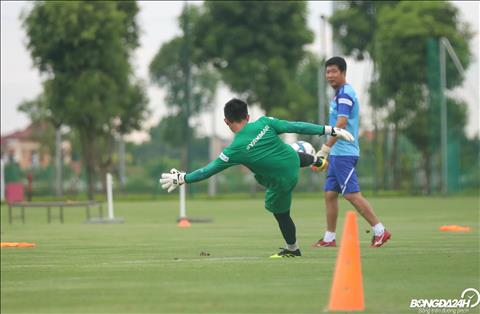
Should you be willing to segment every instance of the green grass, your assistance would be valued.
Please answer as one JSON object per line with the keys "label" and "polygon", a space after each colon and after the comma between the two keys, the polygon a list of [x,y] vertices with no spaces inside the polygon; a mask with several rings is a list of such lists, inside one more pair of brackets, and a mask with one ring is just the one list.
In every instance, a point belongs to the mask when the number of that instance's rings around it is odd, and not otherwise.
{"label": "green grass", "polygon": [[[263,200],[195,200],[187,202],[189,216],[198,217],[212,217],[213,223],[194,224],[188,229],[177,228],[175,223],[178,213],[178,201],[115,203],[116,215],[125,218],[125,224],[111,225],[84,224],[83,209],[66,209],[64,225],[55,220],[50,225],[46,223],[46,210],[28,208],[26,225],[17,220],[9,226],[6,205],[1,208],[1,241],[35,242],[38,247],[31,249],[1,249],[1,313],[321,313],[327,304],[337,249],[311,249],[309,245],[322,236],[325,224],[323,199],[298,199],[294,201],[292,214],[297,226],[297,235],[304,256],[296,259],[270,260],[266,258],[284,244],[272,215],[263,209]],[[365,234],[368,227],[365,221],[359,218],[360,239],[366,308],[368,313],[419,313],[408,308],[412,298],[459,298],[462,291],[470,286],[479,289],[479,200],[474,197],[441,198],[401,197],[401,198],[369,198],[382,221],[393,234],[391,242],[381,249],[369,249],[370,234]],[[472,226],[472,233],[453,234],[438,231],[438,227],[447,223]],[[341,200],[338,232],[340,236],[346,211],[353,207]],[[210,252],[211,256],[199,256],[202,251]]]}

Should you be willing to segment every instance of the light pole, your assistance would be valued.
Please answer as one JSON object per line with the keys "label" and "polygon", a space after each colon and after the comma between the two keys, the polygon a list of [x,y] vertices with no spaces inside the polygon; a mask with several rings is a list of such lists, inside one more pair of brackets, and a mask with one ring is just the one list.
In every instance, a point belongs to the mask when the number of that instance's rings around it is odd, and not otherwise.
{"label": "light pole", "polygon": [[460,61],[448,39],[442,36],[439,41],[440,67],[441,102],[441,143],[442,165],[442,194],[448,194],[448,155],[447,114],[446,82],[446,51],[454,63],[460,75],[464,75],[465,71]]}
{"label": "light pole", "polygon": [[4,164],[3,155],[1,159],[0,157],[0,200],[3,201],[5,200],[5,178],[4,173],[5,167],[4,169]]}
{"label": "light pole", "polygon": [[[213,106],[211,115],[212,121],[212,133],[210,138],[209,153],[210,160],[214,160],[218,152],[217,151],[216,120],[215,116],[216,112],[216,102],[214,102],[214,106]],[[209,178],[208,191],[208,195],[211,197],[216,196],[217,192],[217,176],[213,176]]]}
{"label": "light pole", "polygon": [[[325,72],[325,67],[321,63],[326,57],[326,16],[321,14],[320,19],[320,61],[318,69],[318,124],[322,124],[322,125],[326,124],[325,117],[325,103],[326,95]],[[325,141],[324,137],[320,138],[321,143],[322,145]]]}
{"label": "light pole", "polygon": [[119,176],[120,182],[122,189],[125,187],[126,179],[125,158],[125,142],[122,135],[121,134],[118,138],[118,147],[119,161],[118,159],[119,165],[118,163],[119,171]]}
{"label": "light pole", "polygon": [[62,170],[63,165],[62,150],[62,142],[61,125],[60,125],[56,128],[55,137],[55,166],[56,172],[55,170],[56,178],[56,196],[58,197],[62,197],[63,195],[63,185]]}

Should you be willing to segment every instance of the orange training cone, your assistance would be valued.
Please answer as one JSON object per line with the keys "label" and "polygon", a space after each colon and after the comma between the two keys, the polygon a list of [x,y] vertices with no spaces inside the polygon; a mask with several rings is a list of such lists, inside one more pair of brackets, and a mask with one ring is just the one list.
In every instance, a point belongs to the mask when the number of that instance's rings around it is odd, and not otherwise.
{"label": "orange training cone", "polygon": [[186,218],[181,218],[178,223],[177,226],[183,228],[191,227],[189,226],[191,225],[188,219]]}
{"label": "orange training cone", "polygon": [[361,311],[365,310],[360,253],[358,234],[358,229],[355,212],[349,211],[347,215],[342,236],[340,247],[337,258],[334,276],[330,294],[330,298],[328,308],[329,311]]}
{"label": "orange training cone", "polygon": [[467,226],[451,225],[446,225],[439,227],[439,230],[442,231],[461,232],[470,232],[471,230],[471,228]]}
{"label": "orange training cone", "polygon": [[35,243],[17,242],[1,242],[0,245],[1,248],[14,248],[14,247],[18,248],[35,247],[36,247],[36,245]]}

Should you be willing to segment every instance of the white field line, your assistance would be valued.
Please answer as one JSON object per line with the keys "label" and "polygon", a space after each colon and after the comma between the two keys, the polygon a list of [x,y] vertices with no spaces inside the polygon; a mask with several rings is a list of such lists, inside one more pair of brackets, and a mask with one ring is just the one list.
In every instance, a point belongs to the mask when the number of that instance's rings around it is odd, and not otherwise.
{"label": "white field line", "polygon": [[102,264],[153,264],[165,262],[187,262],[191,261],[198,262],[196,261],[204,262],[227,261],[244,261],[261,260],[266,258],[258,257],[205,257],[201,258],[182,258],[162,259],[140,260],[130,260],[122,261],[107,263]]}

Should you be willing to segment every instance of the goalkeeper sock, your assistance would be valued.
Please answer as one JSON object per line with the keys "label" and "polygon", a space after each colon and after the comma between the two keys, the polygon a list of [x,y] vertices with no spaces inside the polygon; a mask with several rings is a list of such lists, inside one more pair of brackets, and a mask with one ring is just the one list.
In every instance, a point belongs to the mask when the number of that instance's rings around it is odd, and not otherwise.
{"label": "goalkeeper sock", "polygon": [[306,153],[301,152],[297,152],[299,157],[300,162],[300,166],[301,168],[310,166],[316,162],[316,156],[311,155]]}
{"label": "goalkeeper sock", "polygon": [[299,249],[299,247],[296,241],[295,244],[286,244],[286,249],[293,252],[293,251],[297,251],[295,250]]}
{"label": "goalkeeper sock", "polygon": [[325,161],[324,160],[312,155],[305,153],[301,152],[297,152],[299,156],[300,162],[300,167],[302,168],[312,166],[318,167],[318,168],[322,167]]}
{"label": "goalkeeper sock", "polygon": [[323,240],[325,242],[331,242],[335,240],[336,238],[336,233],[334,232],[326,231],[324,235]]}
{"label": "goalkeeper sock", "polygon": [[382,235],[385,229],[383,224],[379,222],[380,223],[378,223],[372,227],[372,228],[374,232],[375,236],[379,236]]}
{"label": "goalkeeper sock", "polygon": [[282,234],[284,239],[288,246],[289,245],[295,245],[296,243],[296,228],[294,223],[290,216],[290,211],[287,211],[289,212],[274,214],[274,216],[277,221]]}

